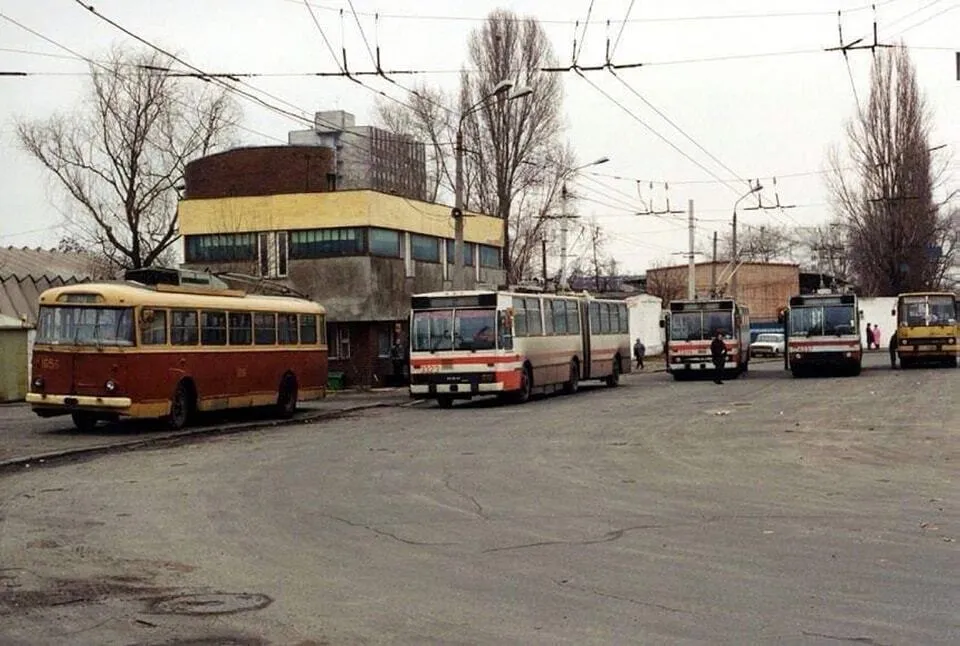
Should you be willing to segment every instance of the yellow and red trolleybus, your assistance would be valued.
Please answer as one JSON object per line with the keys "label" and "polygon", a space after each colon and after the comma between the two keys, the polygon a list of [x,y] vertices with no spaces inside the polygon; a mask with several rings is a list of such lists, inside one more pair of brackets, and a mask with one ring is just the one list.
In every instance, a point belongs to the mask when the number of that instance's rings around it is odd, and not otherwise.
{"label": "yellow and red trolleybus", "polygon": [[960,301],[955,294],[948,292],[917,292],[899,294],[896,307],[893,313],[897,316],[896,345],[901,367],[908,368],[924,363],[937,363],[955,367],[960,366]]}
{"label": "yellow and red trolleybus", "polygon": [[583,380],[602,380],[609,386],[617,386],[621,373],[631,371],[627,306],[623,301],[597,299],[585,294],[552,294],[531,292],[466,290],[419,294],[412,297],[410,339],[411,396],[420,399],[435,399],[441,407],[449,407],[455,399],[467,399],[482,395],[498,395],[524,403],[533,392],[576,391]]}
{"label": "yellow and red trolleybus", "polygon": [[49,289],[40,295],[40,310],[32,362],[32,382],[26,400],[41,417],[70,414],[80,430],[92,429],[98,421],[122,418],[163,418],[173,429],[185,426],[194,412],[271,405],[283,416],[293,415],[298,401],[324,397],[327,377],[324,307],[314,302],[294,297],[253,295],[230,289],[215,277],[211,281],[175,270],[150,270],[142,274],[156,278],[155,285],[134,281],[77,284]]}

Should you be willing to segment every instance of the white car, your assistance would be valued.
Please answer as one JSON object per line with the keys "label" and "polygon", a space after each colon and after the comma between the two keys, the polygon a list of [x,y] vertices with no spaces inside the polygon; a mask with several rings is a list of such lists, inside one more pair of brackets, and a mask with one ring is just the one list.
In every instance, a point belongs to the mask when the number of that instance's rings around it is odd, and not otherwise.
{"label": "white car", "polygon": [[784,352],[785,346],[785,339],[783,334],[779,333],[760,333],[750,347],[751,356],[780,356]]}

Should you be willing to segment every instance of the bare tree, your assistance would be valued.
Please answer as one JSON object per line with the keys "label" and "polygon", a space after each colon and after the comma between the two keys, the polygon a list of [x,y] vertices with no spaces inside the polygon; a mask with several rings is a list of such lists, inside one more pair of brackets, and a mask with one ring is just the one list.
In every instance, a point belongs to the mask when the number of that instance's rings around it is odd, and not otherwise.
{"label": "bare tree", "polygon": [[687,267],[670,266],[662,262],[655,262],[646,274],[646,293],[660,297],[665,307],[672,300],[684,298],[687,292]]}
{"label": "bare tree", "polygon": [[[738,258],[743,261],[752,262],[784,262],[793,260],[796,240],[796,236],[784,226],[775,224],[756,227],[742,227],[738,233]],[[729,259],[732,255],[732,233],[727,233],[722,239],[718,254],[721,259]]]}
{"label": "bare tree", "polygon": [[806,256],[801,263],[806,269],[820,273],[831,278],[832,282],[847,284],[852,283],[850,256],[847,252],[847,244],[845,228],[840,221],[833,221],[823,225],[804,230],[797,238],[797,249],[802,251]]}
{"label": "bare tree", "polygon": [[455,99],[441,88],[422,84],[414,87],[406,105],[378,98],[376,104],[376,115],[384,128],[398,134],[408,134],[418,141],[427,144],[427,201],[435,202],[442,196],[452,196],[454,189],[454,173],[453,150],[448,144],[455,139],[457,125],[453,108]]}
{"label": "bare tree", "polygon": [[834,209],[844,226],[851,267],[864,293],[887,296],[907,291],[933,288],[941,284],[957,252],[956,232],[946,214],[941,213],[942,204],[935,203],[933,193],[944,173],[933,168],[929,143],[931,117],[917,82],[915,71],[906,48],[883,49],[874,62],[869,100],[847,126],[847,152],[854,170],[850,173],[844,168],[850,163],[834,151],[831,156],[832,173],[827,177]]}
{"label": "bare tree", "polygon": [[551,43],[539,22],[532,18],[521,18],[510,11],[494,10],[485,23],[471,34],[468,46],[470,63],[476,71],[462,78],[461,111],[480,101],[503,79],[513,80],[517,87],[532,88],[533,94],[518,100],[508,101],[504,98],[489,101],[465,119],[465,138],[478,154],[467,157],[467,165],[475,175],[476,190],[472,205],[484,212],[494,214],[506,221],[504,267],[511,282],[518,279],[525,267],[513,267],[515,259],[523,261],[511,244],[512,235],[531,228],[522,225],[523,218],[535,217],[540,207],[525,211],[517,208],[517,197],[534,186],[543,186],[544,163],[555,157],[560,146],[562,89],[558,75],[544,72],[540,68],[556,65]]}
{"label": "bare tree", "polygon": [[104,63],[91,64],[91,81],[85,98],[75,113],[56,115],[45,121],[19,123],[17,130],[21,146],[51,172],[74,208],[69,222],[72,237],[85,248],[104,254],[116,267],[139,268],[153,265],[163,258],[177,238],[177,189],[182,183],[185,164],[225,143],[238,119],[238,108],[223,90],[191,88],[190,81],[167,73],[171,62],[159,53],[114,49]]}

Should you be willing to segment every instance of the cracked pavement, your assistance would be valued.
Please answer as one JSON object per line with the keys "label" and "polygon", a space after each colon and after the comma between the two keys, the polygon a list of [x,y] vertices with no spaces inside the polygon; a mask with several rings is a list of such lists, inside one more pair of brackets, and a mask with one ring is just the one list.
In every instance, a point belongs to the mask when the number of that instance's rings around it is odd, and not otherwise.
{"label": "cracked pavement", "polygon": [[[960,370],[885,371],[878,356],[859,378],[792,379],[773,364],[757,366],[746,379],[717,386],[709,382],[675,383],[663,374],[630,375],[619,389],[586,389],[577,395],[540,398],[520,407],[468,402],[452,408],[381,408],[340,419],[214,438],[191,444],[107,455],[73,464],[37,468],[0,477],[0,643],[7,644],[416,644],[836,644],[952,644],[960,642],[958,463],[960,456]],[[270,599],[265,606],[191,614],[159,613],[160,600],[180,597],[221,600]]]}

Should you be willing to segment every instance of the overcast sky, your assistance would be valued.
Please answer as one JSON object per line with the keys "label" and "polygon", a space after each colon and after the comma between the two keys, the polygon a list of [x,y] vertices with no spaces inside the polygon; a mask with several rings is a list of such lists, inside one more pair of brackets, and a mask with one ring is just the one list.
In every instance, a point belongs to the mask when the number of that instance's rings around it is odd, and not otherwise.
{"label": "overcast sky", "polygon": [[[697,246],[707,250],[714,230],[728,231],[734,202],[747,188],[746,179],[760,179],[765,205],[775,203],[774,176],[780,202],[794,209],[740,211],[744,227],[783,223],[792,227],[821,225],[830,215],[822,174],[829,148],[843,141],[843,126],[856,109],[855,91],[863,102],[869,90],[870,51],[850,51],[849,72],[841,53],[821,51],[838,44],[837,11],[841,9],[844,40],[871,39],[874,12],[865,0],[658,0],[517,0],[512,2],[433,0],[352,0],[371,46],[380,45],[383,68],[432,71],[422,78],[453,88],[457,69],[465,63],[467,37],[488,11],[502,6],[542,20],[562,65],[570,61],[576,21],[581,22],[579,65],[602,65],[608,36],[615,42],[629,7],[633,5],[613,57],[613,63],[644,63],[643,67],[618,71],[625,85],[605,71],[585,73],[594,86],[573,74],[564,74],[566,133],[582,164],[604,156],[612,161],[581,173],[573,183],[581,216],[596,216],[610,240],[608,249],[624,271],[643,272],[653,261],[682,262],[687,246],[687,215],[635,215],[650,210],[685,210],[689,199],[695,201]],[[272,73],[249,82],[292,105],[307,118],[319,109],[341,109],[356,113],[359,123],[371,122],[375,94],[346,80],[295,75],[337,69],[302,0],[85,0],[99,11],[149,41],[178,52],[203,71]],[[51,43],[0,17],[0,72],[36,72],[28,77],[0,76],[0,165],[0,245],[56,246],[62,203],[38,165],[19,149],[12,135],[16,118],[41,118],[77,107],[86,79],[87,65]],[[949,188],[959,188],[960,84],[956,77],[955,52],[960,50],[960,3],[956,0],[877,0],[880,41],[907,43],[933,116],[932,145],[947,145],[935,154],[950,166]],[[71,0],[0,0],[0,13],[81,54],[95,57],[130,39]],[[348,0],[310,0],[335,50],[344,43],[352,69],[373,68]],[[244,102],[243,145],[285,143],[288,130],[303,128],[303,123]],[[403,101],[403,91],[375,78],[367,83]],[[593,7],[584,39],[581,26]],[[757,205],[751,197],[740,206]]]}

